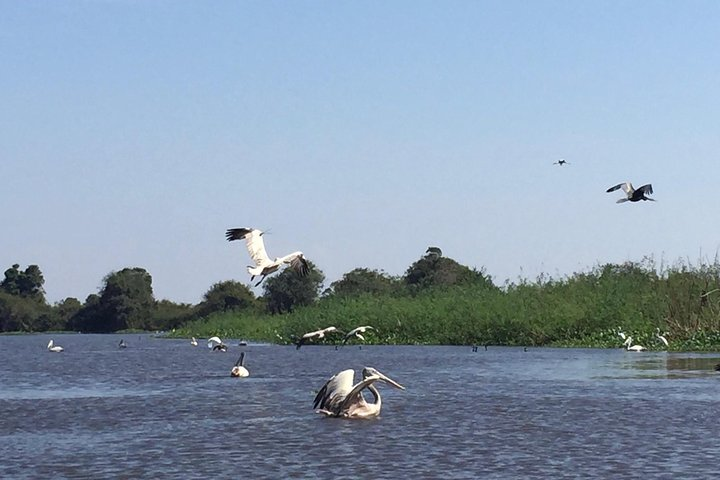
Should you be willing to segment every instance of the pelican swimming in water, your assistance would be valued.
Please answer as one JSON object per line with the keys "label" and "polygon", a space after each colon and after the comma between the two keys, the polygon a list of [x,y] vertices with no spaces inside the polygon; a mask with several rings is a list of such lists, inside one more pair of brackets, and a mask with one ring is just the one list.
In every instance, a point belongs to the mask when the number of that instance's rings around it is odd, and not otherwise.
{"label": "pelican swimming in water", "polygon": [[627,351],[632,351],[639,352],[644,351],[647,349],[646,348],[640,345],[633,345],[633,340],[632,336],[628,336],[623,345],[625,345]]}
{"label": "pelican swimming in water", "polygon": [[63,352],[64,350],[63,346],[55,345],[53,340],[51,339],[48,344],[47,346],[47,350],[51,352],[58,353]]}
{"label": "pelican swimming in water", "polygon": [[265,249],[264,242],[262,238],[263,232],[260,230],[252,228],[234,228],[226,230],[226,237],[228,241],[245,239],[247,248],[251,258],[255,265],[247,268],[248,272],[251,276],[251,282],[257,276],[262,275],[262,278],[254,286],[260,285],[266,276],[275,272],[284,264],[288,264],[301,276],[306,276],[309,272],[309,265],[302,252],[298,251],[294,252],[282,257],[277,257],[273,260],[270,259]]}
{"label": "pelican swimming in water", "polygon": [[[313,408],[319,413],[334,417],[353,418],[371,418],[379,415],[382,407],[382,402],[379,392],[373,384],[378,381],[382,381],[399,389],[406,390],[403,386],[371,367],[365,367],[362,371],[363,380],[353,386],[355,372],[352,368],[340,372],[329,379],[315,396]],[[368,389],[374,397],[374,403],[368,403],[363,396],[362,390]]]}
{"label": "pelican swimming in water", "polygon": [[223,351],[223,352],[227,351],[227,347],[218,336],[214,336],[208,339],[208,348],[213,350],[214,351]]}
{"label": "pelican swimming in water", "polygon": [[198,343],[195,337],[192,337],[190,343],[193,346],[198,346]]}
{"label": "pelican swimming in water", "polygon": [[369,326],[363,326],[357,327],[348,332],[345,336],[343,340],[343,346],[350,339],[354,336],[365,342],[365,337],[361,334],[364,333],[368,330],[374,330],[374,327],[367,325]]}
{"label": "pelican swimming in water", "polygon": [[311,340],[320,339],[324,338],[326,334],[336,332],[341,333],[335,326],[331,326],[326,328],[304,334],[296,343],[296,349],[300,349],[302,345]]}
{"label": "pelican swimming in water", "polygon": [[249,372],[245,366],[244,367],[245,352],[242,352],[238,360],[235,365],[231,370],[231,377],[249,377]]}
{"label": "pelican swimming in water", "polygon": [[626,196],[625,198],[621,198],[615,202],[617,203],[621,203],[629,201],[632,202],[637,202],[641,200],[648,201],[655,201],[654,199],[646,196],[647,195],[653,194],[652,184],[647,184],[635,189],[631,183],[632,182],[623,182],[607,189],[606,192],[609,193],[619,189],[621,189],[625,192]]}

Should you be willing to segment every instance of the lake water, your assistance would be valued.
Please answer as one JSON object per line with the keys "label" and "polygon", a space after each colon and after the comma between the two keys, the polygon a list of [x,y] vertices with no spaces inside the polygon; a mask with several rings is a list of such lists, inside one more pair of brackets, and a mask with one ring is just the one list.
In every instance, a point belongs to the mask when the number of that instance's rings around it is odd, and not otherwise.
{"label": "lake water", "polygon": [[[303,347],[260,345],[241,346],[228,339],[229,352],[210,352],[203,343],[193,348],[187,340],[158,339],[148,335],[0,335],[0,478],[332,478],[444,478],[606,478],[635,475],[645,478],[717,478],[720,473],[720,374],[713,369],[720,355],[612,350],[490,347],[473,353],[470,347]],[[406,386],[405,392],[380,384],[383,405],[381,417],[370,420],[329,419],[312,411],[315,393],[332,374],[344,369],[372,366]],[[233,378],[228,375],[240,352],[245,351],[250,378]],[[66,349],[60,355],[45,350],[50,337]],[[129,347],[118,349],[122,337]]]}

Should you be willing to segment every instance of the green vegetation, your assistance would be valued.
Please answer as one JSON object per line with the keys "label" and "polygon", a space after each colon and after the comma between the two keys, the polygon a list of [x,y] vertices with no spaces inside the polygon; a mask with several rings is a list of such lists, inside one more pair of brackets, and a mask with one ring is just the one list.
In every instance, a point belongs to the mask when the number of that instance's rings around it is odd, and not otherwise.
{"label": "green vegetation", "polygon": [[[232,281],[215,283],[196,306],[153,301],[150,275],[141,268],[127,269],[107,275],[103,289],[96,295],[90,295],[84,304],[70,298],[50,307],[43,302],[39,268],[27,273],[36,280],[18,289],[18,265],[8,271],[0,293],[0,319],[3,330],[35,331],[65,324],[84,331],[111,331],[130,328],[174,330],[173,336],[238,338],[287,344],[303,333],[331,325],[345,331],[361,325],[373,325],[376,330],[366,334],[367,343],[386,344],[507,345],[621,347],[620,330],[648,349],[665,349],[655,334],[660,331],[670,340],[670,350],[720,350],[720,262],[658,266],[652,259],[621,264],[608,264],[558,279],[544,276],[496,286],[484,271],[473,270],[446,257],[426,256],[413,263],[401,278],[362,268],[353,269],[320,294],[324,274],[313,265],[309,277],[299,277],[288,269],[264,280],[262,296],[256,297],[245,285]],[[328,336],[325,342],[336,343],[339,337]]]}

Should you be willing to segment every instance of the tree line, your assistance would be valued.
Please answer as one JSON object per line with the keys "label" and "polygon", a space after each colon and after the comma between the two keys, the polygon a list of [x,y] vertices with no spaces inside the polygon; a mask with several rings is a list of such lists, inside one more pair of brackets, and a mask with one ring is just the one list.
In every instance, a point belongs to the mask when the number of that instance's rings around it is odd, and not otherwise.
{"label": "tree line", "polygon": [[310,306],[322,298],[332,296],[350,296],[364,294],[391,295],[412,295],[429,287],[474,284],[495,288],[490,277],[483,272],[462,265],[452,259],[433,254],[424,256],[411,265],[402,277],[392,276],[380,271],[358,268],[346,273],[341,280],[332,283],[329,288],[322,290],[325,279],[323,272],[310,262],[310,273],[302,278],[289,269],[264,279],[262,295],[258,297],[245,284],[232,280],[219,282],[211,286],[197,305],[154,299],[151,274],[141,267],[131,267],[111,272],[104,278],[99,292],[88,295],[84,301],[69,297],[52,305],[47,302],[43,286],[45,281],[39,266],[30,265],[22,271],[17,263],[6,270],[0,286],[0,332],[75,331],[105,333],[126,330],[158,331],[175,329],[189,322],[204,319],[218,313],[235,312],[276,315],[291,313],[297,308]]}

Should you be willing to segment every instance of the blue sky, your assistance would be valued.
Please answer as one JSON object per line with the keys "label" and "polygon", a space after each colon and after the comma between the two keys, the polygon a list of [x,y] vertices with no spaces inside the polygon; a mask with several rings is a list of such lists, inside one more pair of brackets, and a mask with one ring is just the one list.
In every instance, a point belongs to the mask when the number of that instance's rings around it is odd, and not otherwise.
{"label": "blue sky", "polygon": [[[100,0],[94,1],[0,1],[0,175],[3,203],[0,266],[38,264],[45,275],[47,298],[52,302],[97,292],[108,272],[138,266],[151,272],[156,298],[195,303],[218,280],[248,281],[245,246],[223,239],[227,227],[251,226],[267,230],[266,245],[271,257],[301,249],[326,275],[328,284],[358,266],[399,275],[432,244],[462,264],[486,270],[498,284],[544,273],[560,277],[604,263],[653,257],[660,263],[712,261],[720,247],[717,187],[720,177],[720,3],[713,1],[505,1],[233,2]],[[626,180],[654,184],[656,203],[615,204],[621,193],[605,194],[605,188]],[[562,157],[572,164],[562,167],[552,164]]]}

